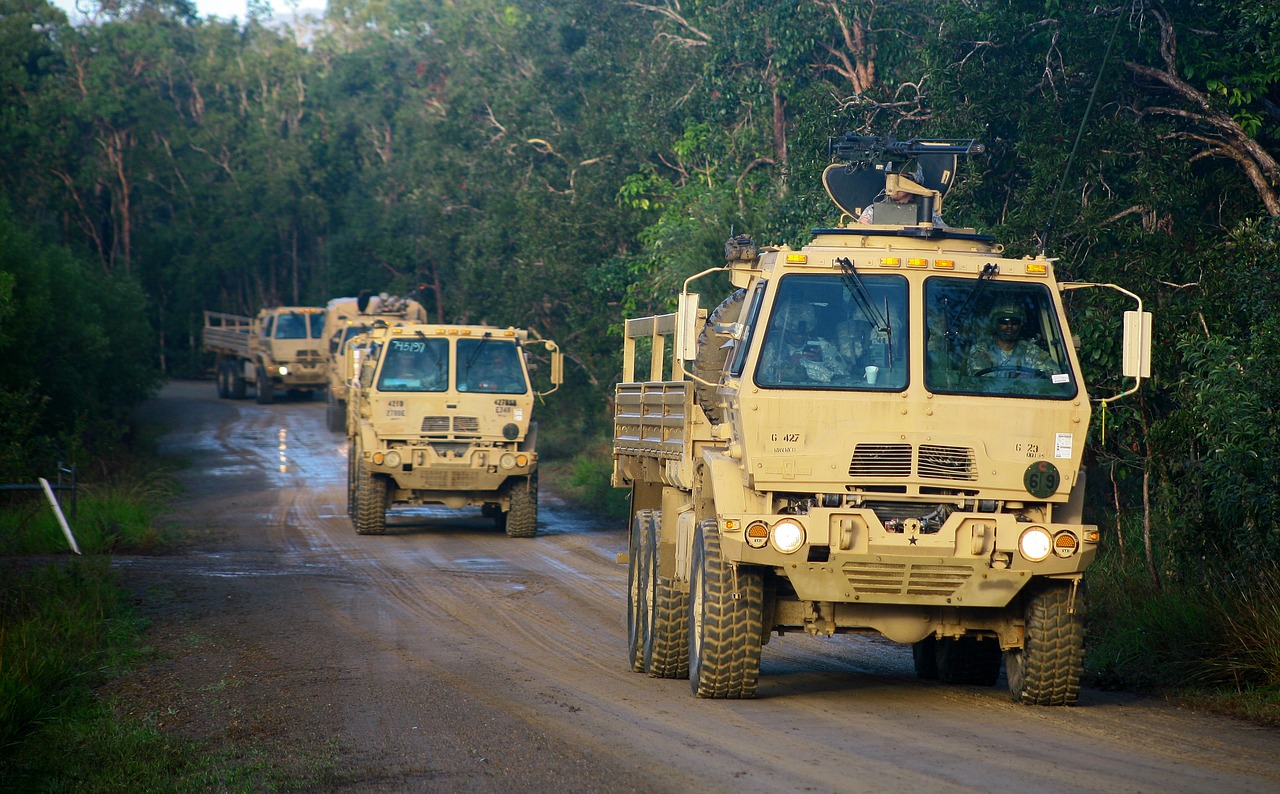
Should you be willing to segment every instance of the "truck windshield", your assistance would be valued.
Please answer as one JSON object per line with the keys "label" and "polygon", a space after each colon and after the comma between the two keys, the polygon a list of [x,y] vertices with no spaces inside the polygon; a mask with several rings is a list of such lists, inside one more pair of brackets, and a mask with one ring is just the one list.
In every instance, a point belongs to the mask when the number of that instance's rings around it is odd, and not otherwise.
{"label": "truck windshield", "polygon": [[393,339],[387,342],[384,356],[385,360],[377,384],[378,391],[417,392],[441,392],[446,390],[448,385],[448,342],[445,338]]}
{"label": "truck windshield", "polygon": [[323,338],[326,318],[323,314],[317,313],[310,315],[310,338],[317,339]]}
{"label": "truck windshield", "polygon": [[835,274],[789,274],[780,279],[768,320],[755,377],[756,384],[764,388],[850,390],[902,390],[907,384],[908,356],[907,280],[897,275],[869,275],[850,280]]}
{"label": "truck windshield", "polygon": [[520,350],[514,342],[486,338],[476,339],[458,339],[457,348],[458,361],[457,388],[458,392],[477,392],[507,394],[523,394],[527,392],[528,386],[520,358]]}
{"label": "truck windshield", "polygon": [[1056,307],[1047,288],[1041,284],[990,284],[979,293],[975,293],[973,280],[939,277],[925,281],[925,302],[927,315],[925,380],[927,388],[936,393],[974,394],[1051,399],[1070,399],[1077,395],[1078,381],[1071,368]]}
{"label": "truck windshield", "polygon": [[276,318],[274,338],[279,340],[294,339],[306,339],[308,334],[307,320],[306,316],[298,313],[282,313]]}

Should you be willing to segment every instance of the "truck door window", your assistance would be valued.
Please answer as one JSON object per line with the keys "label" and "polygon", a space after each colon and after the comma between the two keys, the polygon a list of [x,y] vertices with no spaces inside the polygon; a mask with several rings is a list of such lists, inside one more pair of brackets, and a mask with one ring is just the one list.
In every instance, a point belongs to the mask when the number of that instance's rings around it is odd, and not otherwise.
{"label": "truck door window", "polygon": [[743,371],[754,331],[759,315],[764,295],[768,285],[768,281],[761,281],[757,285],[750,298],[746,313],[741,319],[742,331],[742,338],[735,340],[729,371],[733,377],[740,377]]}
{"label": "truck door window", "polygon": [[907,386],[908,364],[907,280],[898,275],[863,275],[853,284],[834,274],[788,274],[780,280],[768,320],[754,381],[763,388],[899,391]]}
{"label": "truck door window", "polygon": [[477,392],[503,394],[525,394],[528,390],[528,385],[521,362],[520,350],[514,342],[485,338],[475,339],[459,339],[457,344],[458,356],[457,387],[458,392]]}
{"label": "truck door window", "polygon": [[1052,399],[1071,399],[1077,395],[1077,380],[1065,347],[1063,329],[1048,289],[1042,284],[989,284],[977,301],[969,300],[975,282],[969,279],[931,278],[925,284],[926,324],[926,387],[936,393],[974,394]]}
{"label": "truck door window", "polygon": [[410,338],[388,340],[383,355],[384,361],[378,380],[378,391],[413,392],[441,392],[448,389],[448,340],[443,338]]}
{"label": "truck door window", "polygon": [[325,315],[318,313],[310,315],[310,338],[317,339],[323,338],[325,323]]}
{"label": "truck door window", "polygon": [[276,320],[274,338],[282,340],[301,339],[307,338],[307,322],[305,316],[295,313],[285,313],[278,316]]}

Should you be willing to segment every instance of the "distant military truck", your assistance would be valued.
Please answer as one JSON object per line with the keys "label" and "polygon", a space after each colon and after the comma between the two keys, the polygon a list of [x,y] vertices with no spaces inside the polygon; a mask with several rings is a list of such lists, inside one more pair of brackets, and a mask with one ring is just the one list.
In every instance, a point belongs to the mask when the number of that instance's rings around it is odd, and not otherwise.
{"label": "distant military truck", "polygon": [[[393,507],[438,504],[453,508],[477,506],[511,537],[533,537],[536,533],[538,501],[537,426],[533,419],[535,399],[555,391],[562,382],[563,357],[553,341],[531,339],[528,330],[462,325],[410,324],[395,327],[377,321],[368,333],[357,338],[361,354],[359,373],[349,390],[349,509],[357,534],[381,534],[385,530],[387,510]],[[531,383],[526,348],[538,345],[550,353],[550,389],[537,393]]]}
{"label": "distant military truck", "polygon": [[[627,642],[632,669],[656,677],[689,678],[694,695],[711,698],[751,698],[757,690],[762,646],[775,632],[824,636],[866,632],[912,646],[917,675],[952,683],[993,685],[1004,662],[1013,699],[1032,704],[1061,705],[1076,701],[1083,664],[1083,573],[1096,556],[1099,528],[1083,523],[1085,480],[1082,463],[1092,401],[1064,310],[1063,293],[1096,284],[1060,283],[1047,257],[1008,258],[990,236],[941,223],[942,192],[973,141],[912,141],[850,136],[832,142],[836,161],[823,177],[846,222],[818,230],[804,248],[761,247],[741,236],[726,245],[727,263],[687,279],[675,313],[626,320],[623,380],[616,386],[613,484],[631,491]],[[1149,367],[1150,318],[1139,301],[1125,317],[1124,375],[1140,379]],[[709,313],[689,286],[697,282],[733,286]]]}
{"label": "distant military truck", "polygon": [[363,293],[358,297],[337,298],[329,301],[326,307],[325,330],[328,338],[326,360],[327,388],[327,427],[334,432],[346,429],[348,375],[343,372],[342,360],[346,346],[352,338],[371,329],[374,322],[381,320],[390,325],[427,322],[426,309],[416,300],[406,297]]}
{"label": "distant military truck", "polygon": [[271,404],[277,391],[284,390],[294,393],[315,393],[326,386],[325,358],[322,352],[324,332],[324,310],[316,307],[272,307],[263,309],[254,317],[206,311],[202,339],[204,348],[216,354],[215,373],[219,398],[243,399],[250,387],[255,389],[257,403]]}

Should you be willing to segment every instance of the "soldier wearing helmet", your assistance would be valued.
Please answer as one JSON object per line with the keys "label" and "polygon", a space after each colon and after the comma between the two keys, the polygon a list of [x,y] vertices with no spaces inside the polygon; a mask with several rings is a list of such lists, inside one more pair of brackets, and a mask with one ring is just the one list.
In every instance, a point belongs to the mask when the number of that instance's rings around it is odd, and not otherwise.
{"label": "soldier wearing helmet", "polygon": [[1025,316],[1023,309],[1013,304],[1001,304],[990,312],[991,332],[989,336],[976,342],[967,355],[966,372],[971,375],[990,377],[1025,378],[1045,378],[1062,371],[1055,361],[1040,347],[1022,336]]}

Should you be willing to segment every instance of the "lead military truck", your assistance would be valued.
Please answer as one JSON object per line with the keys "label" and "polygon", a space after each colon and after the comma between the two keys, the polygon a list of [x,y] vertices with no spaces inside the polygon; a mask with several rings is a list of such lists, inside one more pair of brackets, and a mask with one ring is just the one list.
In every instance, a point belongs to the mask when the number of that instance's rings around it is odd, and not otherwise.
{"label": "lead military truck", "polygon": [[[357,534],[383,534],[388,510],[393,507],[438,504],[453,508],[477,506],[511,537],[534,537],[537,528],[538,488],[537,424],[533,419],[534,400],[555,391],[562,382],[563,357],[554,341],[532,339],[527,330],[465,325],[409,324],[394,326],[376,321],[371,331],[350,341],[351,353],[360,352],[359,374],[349,387],[348,446],[349,511]],[[541,346],[550,354],[550,389],[537,393],[530,379],[526,348]]]}
{"label": "lead military truck", "polygon": [[270,307],[261,309],[255,317],[205,311],[202,345],[216,354],[215,373],[218,397],[243,400],[249,387],[254,388],[257,403],[271,404],[277,391],[284,390],[296,393],[313,393],[324,388],[326,383],[325,359],[322,353],[324,325],[324,310],[316,307]]}
{"label": "lead military truck", "polygon": [[[953,683],[996,684],[1003,660],[1012,697],[1027,704],[1062,705],[1076,701],[1083,664],[1083,573],[1096,556],[1100,531],[1082,521],[1085,482],[1081,462],[1092,405],[1062,303],[1064,292],[1099,285],[1057,282],[1053,261],[1042,255],[1010,259],[990,236],[941,223],[942,198],[961,155],[979,150],[973,141],[899,141],[850,135],[831,141],[837,161],[824,172],[825,187],[844,213],[836,228],[816,229],[808,246],[759,248],[745,236],[729,241],[726,264],[688,279],[674,314],[630,319],[625,324],[623,381],[616,387],[613,484],[631,490],[628,644],[631,667],[655,677],[687,678],[699,698],[752,698],[758,686],[761,648],[773,635],[870,633],[912,646],[917,675]],[[1141,378],[1148,368],[1150,316],[1138,309],[1125,315],[1124,376]],[[692,284],[730,282],[729,296],[708,313]]]}

